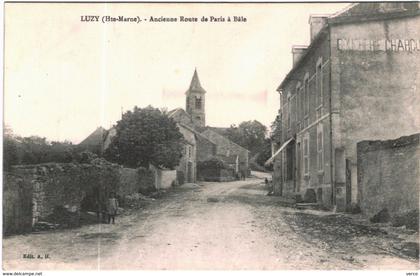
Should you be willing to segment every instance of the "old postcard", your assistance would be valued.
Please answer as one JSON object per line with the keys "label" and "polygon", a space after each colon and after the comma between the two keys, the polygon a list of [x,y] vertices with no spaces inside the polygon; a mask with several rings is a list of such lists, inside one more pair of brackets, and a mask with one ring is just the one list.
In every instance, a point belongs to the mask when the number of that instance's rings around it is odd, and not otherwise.
{"label": "old postcard", "polygon": [[419,268],[419,178],[420,96],[419,92],[420,22],[420,4],[415,2],[311,3],[28,3],[6,2],[4,9],[4,94],[2,267],[4,271],[101,270],[403,270],[415,276]]}

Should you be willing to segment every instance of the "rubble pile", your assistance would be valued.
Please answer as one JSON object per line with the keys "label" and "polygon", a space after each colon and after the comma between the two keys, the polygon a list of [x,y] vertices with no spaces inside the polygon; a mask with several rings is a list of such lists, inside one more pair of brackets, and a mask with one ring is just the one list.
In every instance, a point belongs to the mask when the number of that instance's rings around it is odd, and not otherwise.
{"label": "rubble pile", "polygon": [[54,223],[60,227],[61,228],[65,228],[76,227],[80,225],[80,213],[76,211],[74,213],[63,206],[56,206],[54,209],[53,213],[48,216],[45,220],[48,222]]}
{"label": "rubble pile", "polygon": [[404,226],[408,229],[414,230],[418,232],[419,228],[419,210],[413,210],[408,212],[407,212],[398,216],[395,216],[392,221],[392,226],[399,227]]}
{"label": "rubble pile", "polygon": [[49,230],[53,230],[59,228],[59,226],[61,225],[52,223],[41,221],[37,221],[33,226],[33,231],[36,232]]}
{"label": "rubble pile", "polygon": [[146,196],[140,193],[135,193],[130,195],[124,196],[124,197],[121,203],[121,206],[137,209],[142,207],[145,206],[146,202],[155,200],[154,198]]}

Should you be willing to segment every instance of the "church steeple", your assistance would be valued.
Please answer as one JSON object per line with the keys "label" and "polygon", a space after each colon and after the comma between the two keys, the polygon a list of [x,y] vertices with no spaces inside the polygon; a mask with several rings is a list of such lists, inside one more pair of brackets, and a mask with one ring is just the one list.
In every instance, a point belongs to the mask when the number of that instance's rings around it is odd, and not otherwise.
{"label": "church steeple", "polygon": [[186,92],[186,110],[188,114],[190,114],[195,125],[202,127],[206,126],[205,125],[205,95],[206,91],[202,87],[198,76],[197,69],[195,69],[189,88]]}
{"label": "church steeple", "polygon": [[189,89],[186,92],[186,94],[193,91],[197,93],[206,93],[206,92],[202,87],[198,76],[197,69],[195,69],[190,85]]}

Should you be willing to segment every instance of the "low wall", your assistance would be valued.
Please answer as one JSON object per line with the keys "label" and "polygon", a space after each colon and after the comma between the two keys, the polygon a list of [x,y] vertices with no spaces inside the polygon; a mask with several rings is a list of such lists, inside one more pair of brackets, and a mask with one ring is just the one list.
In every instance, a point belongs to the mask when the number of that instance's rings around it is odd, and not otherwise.
{"label": "low wall", "polygon": [[139,192],[146,195],[156,190],[155,183],[155,177],[154,173],[151,170],[141,167],[137,169],[138,177],[138,192]]}
{"label": "low wall", "polygon": [[20,176],[12,174],[4,174],[3,185],[3,234],[18,233],[23,233],[28,232],[31,230],[33,218],[32,217],[32,203],[33,189],[31,183],[25,180]]}
{"label": "low wall", "polygon": [[197,174],[200,181],[221,182],[233,181],[236,180],[235,175],[234,169],[221,169],[208,167],[206,168],[201,168],[203,167],[199,168]]}
{"label": "low wall", "polygon": [[362,141],[357,144],[357,164],[358,178],[359,204],[363,213],[369,216],[376,214],[382,209],[387,208],[392,217],[393,216],[413,210],[419,209],[419,188],[420,184],[419,165],[419,158],[420,154],[419,143],[420,134],[415,134],[394,140],[380,141]]}
{"label": "low wall", "polygon": [[[88,210],[96,209],[97,200],[104,205],[106,199],[111,191],[122,197],[126,195],[153,188],[154,180],[153,175],[145,169],[129,169],[107,162],[101,162],[97,164],[54,163],[20,166],[14,166],[10,172],[5,172],[3,207],[4,207],[3,219],[6,233],[18,233],[28,231],[28,227],[41,220],[55,223],[66,224],[62,215],[63,210],[74,215],[76,224],[82,207]],[[31,206],[30,213],[27,206]],[[31,219],[27,219],[28,215]]]}
{"label": "low wall", "polygon": [[175,170],[166,170],[158,168],[152,165],[150,165],[149,169],[153,172],[154,178],[154,185],[156,189],[166,189],[170,188],[174,185],[178,185],[177,178],[177,171]]}
{"label": "low wall", "polygon": [[172,187],[172,185],[176,183],[177,176],[176,171],[177,170],[158,170],[158,178],[157,189],[167,189],[171,187]]}

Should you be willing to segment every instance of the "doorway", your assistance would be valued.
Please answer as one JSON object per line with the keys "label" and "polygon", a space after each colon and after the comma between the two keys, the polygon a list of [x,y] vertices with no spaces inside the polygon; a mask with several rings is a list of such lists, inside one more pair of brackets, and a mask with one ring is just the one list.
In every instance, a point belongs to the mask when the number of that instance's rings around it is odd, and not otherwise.
{"label": "doorway", "polygon": [[188,162],[187,169],[187,182],[190,183],[194,182],[193,177],[193,169],[192,162]]}

